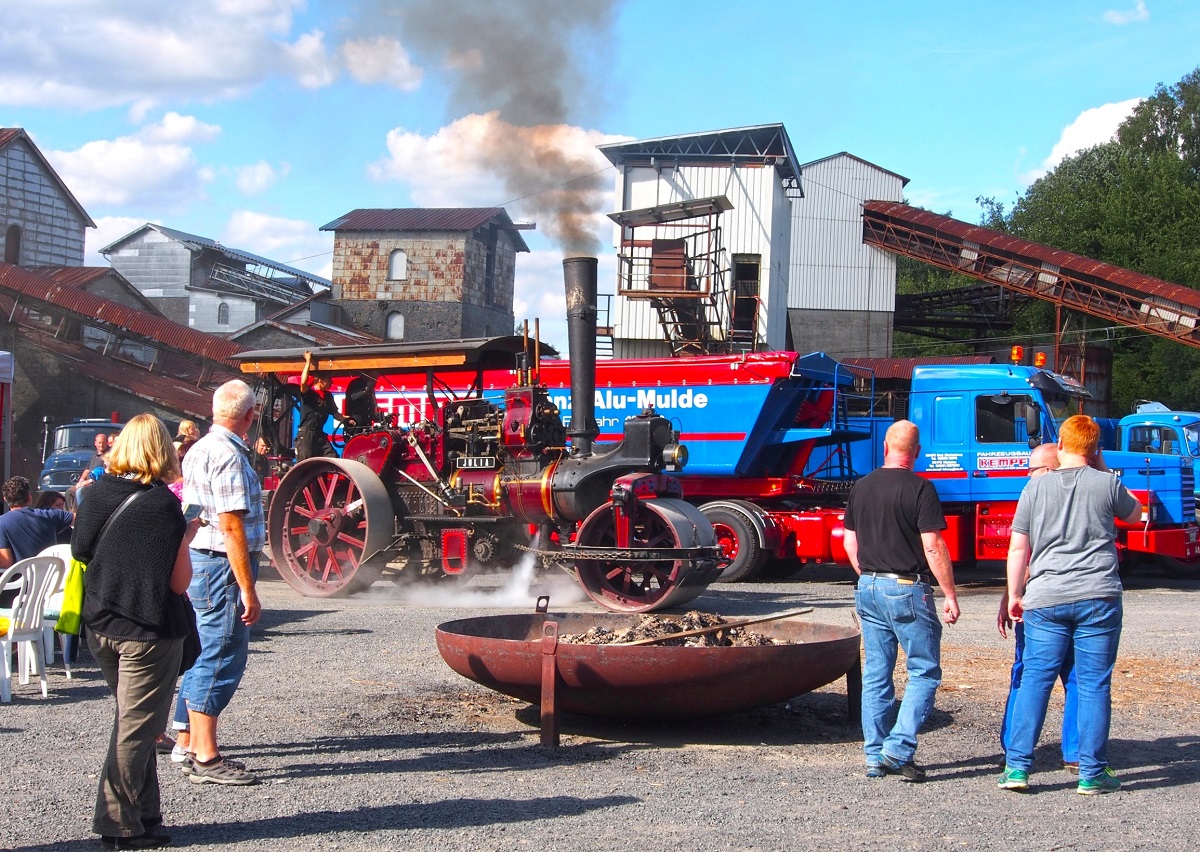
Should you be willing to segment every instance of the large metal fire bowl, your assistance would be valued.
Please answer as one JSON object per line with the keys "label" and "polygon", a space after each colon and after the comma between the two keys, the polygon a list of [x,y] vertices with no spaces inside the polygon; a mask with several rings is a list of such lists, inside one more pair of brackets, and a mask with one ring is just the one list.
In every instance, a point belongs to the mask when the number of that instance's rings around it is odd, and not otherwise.
{"label": "large metal fire bowl", "polygon": [[544,622],[557,621],[559,636],[581,633],[596,625],[616,630],[637,624],[638,618],[623,614],[535,613],[470,618],[446,622],[438,626],[435,639],[443,659],[459,674],[501,693],[536,704],[541,702],[543,661],[548,651],[554,654],[557,672],[556,699],[558,709],[578,714],[627,719],[681,719],[722,715],[779,702],[829,683],[846,674],[858,659],[861,632],[855,627],[824,624],[801,617],[754,625],[746,629],[786,641],[790,644],[740,647],[632,646],[575,644],[543,641]]}

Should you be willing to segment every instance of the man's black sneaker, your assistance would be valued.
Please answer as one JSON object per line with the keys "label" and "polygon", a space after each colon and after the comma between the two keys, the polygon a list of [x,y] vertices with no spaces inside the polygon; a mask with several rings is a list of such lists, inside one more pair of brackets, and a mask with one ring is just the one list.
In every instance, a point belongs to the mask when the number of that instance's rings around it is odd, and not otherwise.
{"label": "man's black sneaker", "polygon": [[902,763],[882,753],[880,766],[886,773],[898,775],[903,781],[918,783],[926,780],[926,771],[911,762]]}

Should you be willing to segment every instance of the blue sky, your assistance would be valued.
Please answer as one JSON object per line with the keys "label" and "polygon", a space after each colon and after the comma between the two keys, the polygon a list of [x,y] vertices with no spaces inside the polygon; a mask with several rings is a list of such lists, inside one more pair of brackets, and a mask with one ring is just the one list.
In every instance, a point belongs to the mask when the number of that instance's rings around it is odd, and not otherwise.
{"label": "blue sky", "polygon": [[802,162],[845,150],[911,179],[905,192],[910,202],[975,222],[981,194],[1010,204],[1037,175],[1074,150],[1106,140],[1138,99],[1200,66],[1200,7],[1191,0],[1010,0],[1006,2],[755,2],[647,0],[322,0],[45,0],[35,3],[0,0],[0,126],[25,128],[99,226],[88,235],[88,263],[103,262],[94,251],[148,221],[205,236],[328,276],[332,236],[317,228],[355,207],[507,205],[514,219],[537,222],[529,254],[518,258],[517,312],[556,330],[561,320],[561,240],[554,205],[580,203],[586,223],[610,254],[613,173],[594,149],[600,143],[783,121]]}

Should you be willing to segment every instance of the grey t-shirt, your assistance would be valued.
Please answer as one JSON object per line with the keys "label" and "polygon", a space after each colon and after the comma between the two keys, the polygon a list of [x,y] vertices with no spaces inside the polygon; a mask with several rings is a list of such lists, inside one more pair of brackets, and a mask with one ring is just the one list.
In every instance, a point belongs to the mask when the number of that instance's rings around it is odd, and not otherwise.
{"label": "grey t-shirt", "polygon": [[1021,495],[1011,529],[1029,536],[1031,549],[1030,576],[1024,598],[1025,609],[1036,609],[1091,599],[1115,597],[1121,593],[1114,518],[1128,516],[1139,504],[1116,476],[1084,466],[1051,471],[1030,481]]}

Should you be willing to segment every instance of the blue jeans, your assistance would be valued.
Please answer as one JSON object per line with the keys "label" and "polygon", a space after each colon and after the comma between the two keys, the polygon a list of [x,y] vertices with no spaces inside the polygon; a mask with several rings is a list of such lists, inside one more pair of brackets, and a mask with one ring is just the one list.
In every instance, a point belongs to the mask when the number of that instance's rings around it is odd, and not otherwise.
{"label": "blue jeans", "polygon": [[[1068,651],[1058,675],[1064,690],[1064,702],[1061,739],[1063,761],[1077,763],[1079,759],[1078,703],[1077,684],[1074,668],[1074,654],[1073,648]],[[1024,646],[1024,623],[1018,622],[1014,625],[1015,643],[1015,655],[1011,673],[1010,687],[1000,734],[1002,749],[1007,748],[1008,732],[1011,728],[1018,690],[1022,681]]]}
{"label": "blue jeans", "polygon": [[[231,700],[244,673],[248,655],[250,628],[240,620],[241,606],[240,591],[227,558],[210,556],[191,549],[193,576],[187,592],[196,613],[201,652],[195,663],[182,678],[172,727],[178,731],[188,729],[188,709],[212,716],[218,716]],[[250,564],[253,576],[257,578],[257,557],[251,556]]]}
{"label": "blue jeans", "polygon": [[1073,651],[1077,684],[1080,779],[1095,779],[1102,776],[1107,765],[1107,745],[1111,715],[1111,680],[1117,654],[1122,623],[1122,599],[1117,598],[1093,599],[1025,611],[1024,616],[1025,629],[1024,670],[1016,700],[1006,753],[1006,764],[1010,767],[1027,771],[1031,768],[1033,755],[1044,721],[1050,693],[1069,652]]}
{"label": "blue jeans", "polygon": [[[934,705],[936,691],[941,682],[940,653],[941,623],[938,617],[931,584],[923,582],[904,584],[896,580],[865,575],[859,578],[856,590],[856,609],[861,622],[865,652],[862,670],[862,725],[867,766],[878,765],[883,754],[899,763],[912,762],[917,745],[917,733]],[[906,658],[908,682],[902,701],[896,702],[893,674],[899,648],[903,648]]]}

